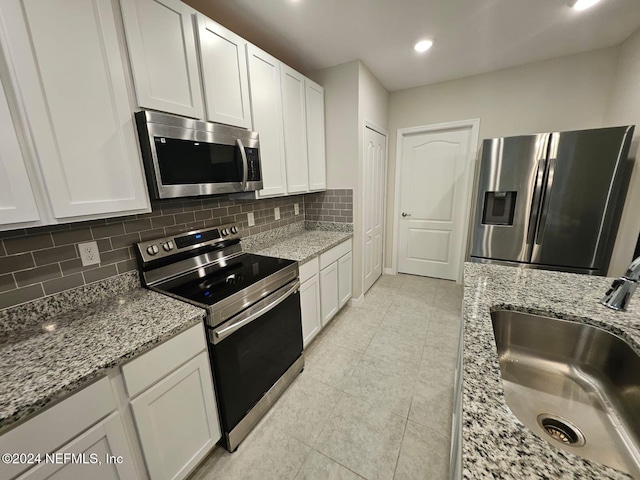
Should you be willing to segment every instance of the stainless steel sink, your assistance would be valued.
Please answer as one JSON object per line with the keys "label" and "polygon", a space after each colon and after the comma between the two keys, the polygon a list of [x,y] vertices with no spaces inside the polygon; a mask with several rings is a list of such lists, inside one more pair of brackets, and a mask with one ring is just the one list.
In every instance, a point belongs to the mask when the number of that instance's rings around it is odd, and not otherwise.
{"label": "stainless steel sink", "polygon": [[500,310],[491,313],[495,338],[507,404],[516,417],[537,435],[559,448],[628,473],[635,477],[640,477],[640,358],[624,340],[600,328],[580,323],[513,311]]}

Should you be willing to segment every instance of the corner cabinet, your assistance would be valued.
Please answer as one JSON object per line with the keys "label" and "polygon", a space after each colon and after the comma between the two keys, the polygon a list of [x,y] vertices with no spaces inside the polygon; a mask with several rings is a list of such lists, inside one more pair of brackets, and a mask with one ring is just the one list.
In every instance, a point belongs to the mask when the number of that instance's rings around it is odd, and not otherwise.
{"label": "corner cabinet", "polygon": [[263,187],[257,194],[258,198],[282,195],[287,193],[284,137],[282,115],[281,74],[281,64],[278,60],[252,45],[247,45],[247,57],[253,129],[259,133],[260,139],[260,151],[262,171]]}
{"label": "corner cabinet", "polygon": [[31,146],[41,174],[43,194],[53,218],[48,224],[58,221],[148,211],[150,207],[134,125],[128,78],[129,73],[119,33],[119,14],[112,0],[4,0],[0,4],[0,15],[4,28],[3,47],[24,124],[24,130],[30,133]]}
{"label": "corner cabinet", "polygon": [[251,129],[248,79],[246,57],[246,48],[247,42],[239,36],[203,15],[197,14],[197,26],[205,103],[206,109],[206,120]]}
{"label": "corner cabinet", "polygon": [[308,166],[309,186],[309,191],[318,191],[326,189],[326,171],[325,138],[324,103],[324,88],[310,80],[305,78],[306,129],[307,133]]}
{"label": "corner cabinet", "polygon": [[178,0],[122,0],[121,6],[138,106],[199,119],[203,118],[202,96],[194,27],[195,11]]}

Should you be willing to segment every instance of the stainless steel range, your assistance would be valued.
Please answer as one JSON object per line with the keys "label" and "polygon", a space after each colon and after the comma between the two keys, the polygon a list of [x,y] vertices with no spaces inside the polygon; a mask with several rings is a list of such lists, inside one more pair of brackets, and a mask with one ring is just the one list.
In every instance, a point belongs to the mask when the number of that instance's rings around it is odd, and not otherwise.
{"label": "stainless steel range", "polygon": [[294,261],[243,253],[237,226],[231,224],[138,243],[137,250],[142,280],[146,287],[206,309],[206,327],[210,355],[225,445],[229,451],[234,451],[247,434],[304,367],[298,271],[298,264]]}

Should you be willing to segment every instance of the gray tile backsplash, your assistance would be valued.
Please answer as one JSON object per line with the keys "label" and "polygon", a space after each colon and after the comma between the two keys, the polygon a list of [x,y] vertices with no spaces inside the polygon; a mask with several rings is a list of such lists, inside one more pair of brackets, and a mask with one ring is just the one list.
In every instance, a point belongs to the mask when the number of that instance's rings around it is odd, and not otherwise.
{"label": "gray tile backsplash", "polygon": [[349,189],[335,189],[307,195],[305,201],[305,209],[306,219],[310,221],[323,222],[348,223],[353,223],[353,190]]}
{"label": "gray tile backsplash", "polygon": [[[352,190],[329,190],[325,192],[261,200],[248,200],[222,196],[210,197],[199,200],[174,200],[153,202],[151,213],[83,222],[0,232],[0,309],[9,307],[91,283],[136,269],[137,265],[133,245],[140,241],[227,223],[237,223],[245,237],[306,220],[352,223]],[[93,240],[97,242],[101,260],[100,264],[83,268],[76,243]],[[248,227],[247,212],[254,212],[255,226]],[[275,220],[274,207],[280,207],[280,220]],[[293,215],[296,202],[300,209],[299,215]]]}

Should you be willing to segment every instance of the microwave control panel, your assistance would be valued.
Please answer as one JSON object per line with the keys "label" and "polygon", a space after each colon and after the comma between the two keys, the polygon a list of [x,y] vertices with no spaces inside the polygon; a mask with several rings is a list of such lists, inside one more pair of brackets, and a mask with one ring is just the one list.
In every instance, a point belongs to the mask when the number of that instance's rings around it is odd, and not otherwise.
{"label": "microwave control panel", "polygon": [[248,176],[247,181],[251,182],[254,181],[260,181],[261,179],[260,163],[259,158],[259,150],[256,148],[245,148],[248,166]]}

